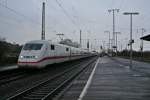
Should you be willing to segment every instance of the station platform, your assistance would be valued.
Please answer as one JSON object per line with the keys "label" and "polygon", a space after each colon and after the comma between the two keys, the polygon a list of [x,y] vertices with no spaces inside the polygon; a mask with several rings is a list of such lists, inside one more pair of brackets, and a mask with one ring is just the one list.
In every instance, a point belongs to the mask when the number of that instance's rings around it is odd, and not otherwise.
{"label": "station platform", "polygon": [[[80,95],[78,100],[150,100],[150,76],[141,72],[136,70],[132,70],[127,64],[121,64],[116,61],[115,61],[108,57],[101,57],[103,58],[99,58],[95,67],[95,70],[93,70],[93,76],[92,73]],[[144,67],[144,64],[141,63],[140,67]],[[149,65],[150,67],[150,64],[147,64],[147,66]],[[136,66],[133,67],[136,69]]]}
{"label": "station platform", "polygon": [[10,66],[0,66],[0,72],[11,70],[17,69],[19,67],[16,65],[12,65]]}

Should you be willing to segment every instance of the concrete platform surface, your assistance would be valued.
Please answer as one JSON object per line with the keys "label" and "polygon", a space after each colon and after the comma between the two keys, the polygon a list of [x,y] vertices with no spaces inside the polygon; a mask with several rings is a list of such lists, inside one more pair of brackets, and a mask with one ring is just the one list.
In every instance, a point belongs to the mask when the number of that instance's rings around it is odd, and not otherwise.
{"label": "concrete platform surface", "polygon": [[19,67],[17,65],[13,65],[11,66],[3,66],[5,67],[1,66],[0,67],[0,72],[5,71],[16,69]]}
{"label": "concrete platform surface", "polygon": [[[115,61],[108,57],[101,57],[99,61],[92,79],[91,84],[90,84],[88,89],[83,98],[83,100],[150,100],[150,76],[149,74],[145,74],[142,72],[130,69],[130,67],[126,64],[122,64],[119,62]],[[140,66],[141,68],[144,69],[144,63],[143,65],[141,61]],[[149,65],[150,68],[150,64],[146,64]],[[150,73],[150,70],[146,70],[149,71]],[[119,60],[122,61],[124,60]],[[138,64],[139,66],[139,63]],[[135,67],[136,69],[136,66]]]}

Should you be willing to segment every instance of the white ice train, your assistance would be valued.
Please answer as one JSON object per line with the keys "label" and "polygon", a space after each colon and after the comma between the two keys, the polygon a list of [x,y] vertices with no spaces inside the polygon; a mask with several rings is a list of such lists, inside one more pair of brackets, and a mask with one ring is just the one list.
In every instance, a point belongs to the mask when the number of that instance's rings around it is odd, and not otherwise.
{"label": "white ice train", "polygon": [[49,41],[45,40],[35,40],[33,41],[27,42],[23,47],[19,56],[18,62],[18,66],[21,68],[42,68],[50,64],[58,63],[68,61],[82,58],[92,56],[88,51],[73,47],[56,43],[53,43]]}

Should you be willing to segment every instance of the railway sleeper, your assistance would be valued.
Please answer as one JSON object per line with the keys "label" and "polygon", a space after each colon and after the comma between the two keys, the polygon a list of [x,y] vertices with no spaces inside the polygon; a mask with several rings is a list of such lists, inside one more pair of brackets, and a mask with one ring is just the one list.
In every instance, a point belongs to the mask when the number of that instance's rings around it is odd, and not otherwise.
{"label": "railway sleeper", "polygon": [[33,94],[27,94],[21,97],[43,97],[49,93],[35,93]]}
{"label": "railway sleeper", "polygon": [[59,84],[64,80],[68,78],[60,78],[62,79],[58,78],[60,79],[52,83],[49,84],[53,85],[57,85]]}
{"label": "railway sleeper", "polygon": [[30,92],[30,94],[34,93],[32,94],[37,93],[48,93],[53,90],[48,90],[42,91],[44,90],[39,90],[38,91],[34,91]]}
{"label": "railway sleeper", "polygon": [[[43,87],[39,87],[38,89],[34,89],[37,91],[38,90],[49,90],[51,88],[56,88],[56,86],[45,86]],[[34,91],[34,90],[33,89],[33,91]]]}
{"label": "railway sleeper", "polygon": [[50,91],[55,89],[56,87],[57,86],[53,87],[42,88],[38,90],[34,90],[37,91]]}
{"label": "railway sleeper", "polygon": [[[58,82],[55,84],[49,84],[43,87],[43,88],[46,87],[54,87],[59,85],[61,83],[59,82],[58,84]],[[62,82],[62,81],[61,80],[61,82]]]}
{"label": "railway sleeper", "polygon": [[49,93],[48,91],[44,92],[46,91],[42,92],[38,92],[40,91],[36,92],[32,92],[31,95],[34,94],[40,94],[38,95],[42,94],[41,95],[45,94],[45,95]]}
{"label": "railway sleeper", "polygon": [[42,96],[46,94],[38,95],[40,94],[28,94],[30,93],[26,94],[20,97],[29,97],[38,96]]}
{"label": "railway sleeper", "polygon": [[41,100],[42,97],[38,98],[40,97],[24,97],[20,99],[17,100]]}
{"label": "railway sleeper", "polygon": [[59,85],[62,81],[58,82],[60,81],[56,81],[56,82],[49,83],[44,86],[44,87],[53,86]]}

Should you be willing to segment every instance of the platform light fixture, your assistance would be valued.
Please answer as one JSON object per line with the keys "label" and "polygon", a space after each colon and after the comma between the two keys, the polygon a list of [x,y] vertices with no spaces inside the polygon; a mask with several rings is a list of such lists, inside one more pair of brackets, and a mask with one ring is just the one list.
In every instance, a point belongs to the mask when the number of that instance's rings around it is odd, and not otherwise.
{"label": "platform light fixture", "polygon": [[129,42],[130,48],[130,68],[132,68],[132,42],[131,41],[133,41],[132,38],[132,16],[134,15],[138,15],[140,13],[136,12],[125,12],[122,14],[126,15],[130,15],[130,43]]}

